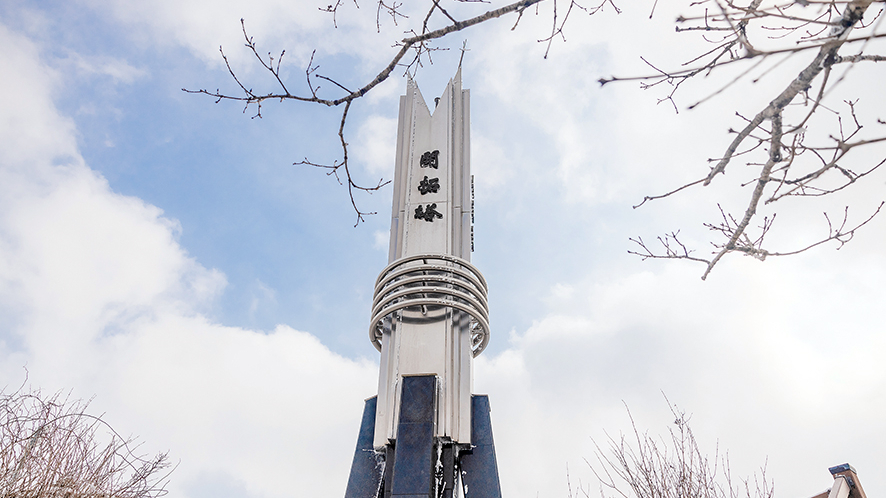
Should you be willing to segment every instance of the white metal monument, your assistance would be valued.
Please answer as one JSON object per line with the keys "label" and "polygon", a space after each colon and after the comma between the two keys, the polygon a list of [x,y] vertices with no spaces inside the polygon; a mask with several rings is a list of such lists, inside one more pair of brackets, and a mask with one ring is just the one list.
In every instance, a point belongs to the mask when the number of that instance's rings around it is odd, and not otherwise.
{"label": "white metal monument", "polygon": [[458,495],[459,481],[465,496],[483,498],[501,497],[486,396],[472,396],[472,359],[483,351],[490,339],[486,281],[470,261],[473,242],[473,191],[470,170],[470,136],[469,90],[462,90],[460,69],[431,111],[411,78],[400,104],[389,255],[389,263],[376,280],[369,332],[370,340],[381,353],[378,395],[367,401],[345,498],[450,498]]}

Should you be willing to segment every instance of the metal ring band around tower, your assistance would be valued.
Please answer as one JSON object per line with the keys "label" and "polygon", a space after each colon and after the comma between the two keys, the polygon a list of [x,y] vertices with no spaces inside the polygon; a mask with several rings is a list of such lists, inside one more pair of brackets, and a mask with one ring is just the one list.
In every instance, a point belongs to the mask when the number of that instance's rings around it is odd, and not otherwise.
{"label": "metal ring band around tower", "polygon": [[487,297],[487,284],[479,270],[466,260],[448,255],[422,254],[399,259],[382,270],[376,282],[374,293],[369,334],[371,342],[380,352],[384,319],[399,311],[418,308],[424,310],[428,307],[443,307],[458,310],[467,314],[470,318],[472,356],[476,357],[487,347],[490,333]]}

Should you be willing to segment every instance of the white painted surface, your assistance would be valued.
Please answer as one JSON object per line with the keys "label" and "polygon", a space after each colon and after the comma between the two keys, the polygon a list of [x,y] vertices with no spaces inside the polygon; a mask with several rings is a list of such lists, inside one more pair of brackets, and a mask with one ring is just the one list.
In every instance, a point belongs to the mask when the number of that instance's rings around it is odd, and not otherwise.
{"label": "white painted surface", "polygon": [[[444,92],[432,114],[414,81],[408,81],[406,95],[401,97],[394,185],[389,262],[393,262],[416,255],[448,255],[470,261],[471,203],[469,121],[469,93],[461,88],[460,69]],[[379,394],[376,417],[375,446],[380,448],[396,437],[397,412],[402,375],[431,374],[439,377],[437,425],[436,435],[462,443],[470,443],[470,401],[472,385],[472,356],[470,321],[467,314],[452,308],[415,307],[393,313],[381,336],[381,361],[379,377]],[[425,177],[429,180],[436,178],[440,190],[422,194],[418,187]],[[431,204],[442,216],[429,220],[415,217],[416,209],[426,210]],[[422,154],[437,151],[437,168],[421,167]],[[416,269],[426,263],[420,260],[415,262]]]}

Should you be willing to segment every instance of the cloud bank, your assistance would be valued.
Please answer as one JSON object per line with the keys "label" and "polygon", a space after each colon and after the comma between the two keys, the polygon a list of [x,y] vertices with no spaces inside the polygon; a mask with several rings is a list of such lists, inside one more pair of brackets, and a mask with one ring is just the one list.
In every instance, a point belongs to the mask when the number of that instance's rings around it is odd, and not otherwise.
{"label": "cloud bank", "polygon": [[[528,255],[525,268],[503,252],[483,255],[492,275],[503,264],[519,284],[535,292],[529,327],[493,331],[499,352],[482,356],[476,363],[475,391],[490,394],[504,493],[509,496],[565,496],[567,466],[572,484],[592,482],[582,458],[593,459],[595,440],[629,429],[626,404],[640,428],[661,433],[672,420],[662,394],[691,413],[701,443],[728,449],[737,473],[747,474],[767,461],[779,495],[805,497],[828,487],[827,466],[849,461],[858,468],[870,493],[886,488],[886,478],[874,474],[882,461],[886,376],[881,366],[886,349],[879,306],[886,299],[880,232],[861,238],[836,255],[821,251],[797,260],[759,262],[740,259],[719,269],[716,278],[700,283],[697,269],[679,265],[639,266],[597,249],[594,237],[573,228],[583,222],[623,241],[638,226],[618,227],[622,218],[589,222],[617,200],[623,204],[677,171],[687,156],[665,159],[658,151],[687,132],[663,128],[658,118],[629,127],[639,107],[616,92],[609,103],[584,95],[569,103],[557,99],[593,85],[592,71],[575,77],[573,68],[600,65],[607,55],[619,59],[618,49],[579,39],[565,46],[562,65],[544,74],[537,62],[499,56],[528,51],[526,43],[494,33],[477,55],[487,98],[510,104],[497,116],[499,129],[477,126],[474,159],[499,213],[511,208],[508,197],[565,209],[582,208],[577,222],[544,219],[532,228],[543,234],[546,224],[569,229],[553,237],[530,241],[521,230],[513,247],[553,249],[561,262]],[[141,199],[119,194],[82,157],[77,126],[54,103],[69,75],[47,61],[38,43],[0,25],[2,94],[16,96],[0,108],[0,371],[7,385],[18,385],[27,367],[31,384],[88,398],[120,432],[140,434],[148,451],[168,450],[180,464],[169,487],[174,496],[342,496],[364,399],[376,392],[377,367],[372,360],[345,357],[330,350],[316,335],[283,324],[269,330],[251,330],[218,324],[206,312],[226,290],[225,270],[204,267],[179,242],[188,228]],[[217,35],[216,28],[242,16],[231,2],[214,9],[200,3],[112,2],[104,13],[131,28],[144,47],[182,45],[201,63],[217,65],[216,44],[240,44],[236,28]],[[296,23],[307,43],[319,27],[302,4],[268,2],[250,16],[273,40]],[[355,125],[355,148],[363,150],[371,173],[384,172],[387,153],[376,145],[394,133],[390,116],[374,115]],[[545,138],[510,148],[500,146],[515,115],[532,123],[525,127]],[[114,60],[120,71],[94,69],[122,85],[143,74],[136,64]],[[555,144],[551,165],[544,169],[526,159],[520,146],[534,155],[544,144]],[[534,279],[563,261],[570,271],[550,285]],[[349,56],[374,61],[372,43],[357,43]],[[614,108],[626,115],[601,124],[597,119]],[[539,89],[530,100],[516,81]],[[539,203],[534,188],[559,201]],[[356,38],[372,34],[361,22]],[[698,209],[678,202],[675,211]],[[526,223],[514,216],[501,225]],[[710,130],[691,128],[706,138]]]}

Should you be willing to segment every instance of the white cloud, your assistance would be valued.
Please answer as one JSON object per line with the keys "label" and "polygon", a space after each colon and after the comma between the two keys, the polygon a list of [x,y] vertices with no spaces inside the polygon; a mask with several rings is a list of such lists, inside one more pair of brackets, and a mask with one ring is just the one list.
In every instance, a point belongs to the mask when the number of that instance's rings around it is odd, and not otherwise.
{"label": "white cloud", "polygon": [[70,64],[77,71],[89,75],[95,74],[110,77],[114,83],[130,84],[139,79],[147,75],[147,71],[141,68],[134,67],[126,61],[111,57],[101,56],[85,57],[76,53],[70,53],[68,59],[61,61],[62,65]]}
{"label": "white cloud", "polygon": [[[101,390],[112,394],[116,402],[114,414],[136,420],[143,436],[154,445],[166,445],[183,464],[176,472],[176,482],[186,484],[209,471],[222,470],[239,481],[255,496],[290,496],[293,478],[306,493],[317,495],[343,494],[364,398],[374,391],[375,364],[346,359],[329,351],[313,336],[281,325],[268,334],[213,324],[202,318],[168,314],[130,328],[129,333],[107,344],[107,354],[114,359],[108,370],[117,377]],[[330,476],[315,481],[307,476]]]}
{"label": "white cloud", "polygon": [[[779,495],[792,496],[815,493],[827,486],[826,468],[848,460],[859,469],[866,485],[883,486],[883,478],[876,472],[885,429],[881,415],[886,406],[881,394],[886,387],[886,374],[881,367],[886,348],[877,306],[886,298],[881,282],[882,263],[872,265],[869,258],[829,259],[831,268],[820,263],[834,254],[764,265],[752,260],[724,268],[709,282],[702,283],[694,273],[675,264],[658,273],[643,272],[599,281],[556,286],[552,293],[565,301],[526,331],[511,338],[509,349],[494,357],[481,357],[476,365],[476,389],[490,394],[506,495],[539,490],[542,496],[566,493],[566,463],[574,486],[577,478],[593,481],[581,458],[593,459],[594,449],[589,437],[605,442],[604,428],[611,434],[631,430],[622,402],[629,406],[640,429],[663,435],[670,420],[663,394],[693,415],[692,424],[701,441],[712,454],[715,442],[728,451],[736,473],[749,474],[768,460],[768,475],[774,478]],[[843,278],[832,282],[834,266]]]}
{"label": "white cloud", "polygon": [[[301,492],[316,496],[342,494],[364,399],[375,390],[376,366],[368,361],[347,359],[333,353],[310,334],[281,325],[269,333],[222,326],[200,314],[225,287],[225,275],[196,263],[176,241],[183,227],[143,200],[114,193],[105,179],[85,165],[76,148],[72,123],[55,109],[51,99],[55,74],[41,64],[37,48],[24,38],[0,26],[0,39],[5,47],[0,62],[11,77],[2,79],[2,88],[28,104],[3,106],[0,144],[19,144],[0,148],[0,358],[3,382],[13,384],[29,370],[29,382],[46,390],[72,389],[75,397],[95,397],[92,406],[121,432],[141,434],[145,451],[170,450],[172,458],[180,463],[171,486],[173,493],[200,495],[207,475],[224,474],[255,496],[289,496],[295,479]],[[335,476],[329,479],[307,479],[317,475]]]}
{"label": "white cloud", "polygon": [[[74,388],[76,396],[97,396],[94,403],[120,431],[141,434],[149,448],[168,449],[182,462],[174,476],[173,491],[189,497],[211,494],[342,496],[364,397],[375,393],[376,367],[369,361],[340,357],[310,335],[282,324],[271,331],[252,331],[211,322],[203,313],[225,287],[224,275],[195,261],[177,242],[183,227],[140,199],[119,195],[78,154],[74,124],[52,105],[60,75],[40,62],[39,50],[25,39],[0,27],[0,66],[7,68],[0,90],[21,97],[3,104],[0,126],[0,369],[5,379],[18,379],[27,363],[32,382],[48,389]],[[882,230],[873,230],[836,255],[827,249],[787,262],[732,259],[703,284],[695,267],[649,264],[627,274],[588,273],[580,261],[570,278],[540,287],[548,311],[537,310],[535,324],[513,335],[508,349],[495,356],[481,356],[476,365],[476,391],[490,393],[505,495],[565,496],[567,463],[573,479],[589,476],[580,459],[594,455],[589,437],[627,427],[622,400],[630,406],[641,428],[657,430],[670,421],[660,391],[692,413],[697,434],[711,446],[718,437],[743,474],[768,457],[780,494],[800,496],[827,488],[826,466],[849,460],[859,468],[870,491],[886,485],[876,471],[884,430],[882,312],[883,293]],[[503,38],[477,57],[489,77],[473,88],[488,87],[557,145],[557,163],[550,167],[528,165],[541,176],[553,170],[570,200],[593,204],[642,195],[680,171],[684,163],[660,158],[668,143],[686,133],[681,127],[662,127],[657,117],[598,123],[597,106],[619,107],[627,102],[620,92],[606,105],[585,93],[593,84],[594,46],[575,40],[559,49],[559,66],[507,55],[539,52],[530,35],[526,43]],[[244,15],[234,3],[117,2],[110,4],[111,13],[149,44],[168,38],[217,63],[216,45],[240,45],[237,21],[242,15],[273,40],[298,26],[305,41],[293,51],[303,57],[319,24],[311,5],[269,2]],[[507,166],[519,160],[480,133],[475,140],[475,172],[489,173],[479,184],[504,190],[515,184],[536,185]],[[374,116],[357,133],[372,172],[393,167],[384,150],[394,127],[391,119]],[[542,244],[586,244],[592,236],[579,229]],[[380,56],[358,36],[352,50],[370,64]],[[388,234],[375,232],[375,247],[385,249]],[[691,141],[706,141],[718,131],[705,130]],[[677,201],[679,209],[699,211],[692,201]],[[257,295],[270,299],[273,294],[259,282]],[[124,68],[117,78],[138,77]],[[649,113],[671,112],[659,106]]]}
{"label": "white cloud", "polygon": [[73,122],[56,111],[50,97],[54,95],[60,76],[53,70],[43,65],[32,63],[39,58],[37,48],[9,31],[5,26],[0,25],[0,37],[10,44],[15,43],[16,50],[7,50],[0,54],[3,67],[17,69],[4,71],[5,77],[0,80],[0,90],[6,95],[17,95],[3,103],[4,120],[0,121],[0,133],[5,138],[0,144],[0,157],[4,158],[7,168],[18,171],[24,162],[38,155],[59,160],[75,161],[77,153]]}
{"label": "white cloud", "polygon": [[373,248],[377,250],[384,251],[388,251],[390,242],[390,230],[386,231],[376,230],[373,234]]}
{"label": "white cloud", "polygon": [[471,138],[471,167],[476,187],[482,189],[483,196],[490,200],[501,196],[504,192],[499,188],[516,175],[518,167],[526,165],[521,161],[516,160],[510,152],[506,150],[494,140],[488,138],[477,132],[473,132]]}
{"label": "white cloud", "polygon": [[[94,11],[126,26],[131,30],[130,36],[141,46],[183,46],[206,62],[219,68],[225,67],[218,50],[221,45],[240,76],[255,71],[262,72],[252,53],[243,47],[244,37],[240,22],[243,18],[249,34],[257,44],[259,54],[265,56],[270,52],[276,57],[284,50],[283,76],[293,85],[300,85],[304,79],[304,71],[313,51],[318,51],[313,64],[321,64],[320,74],[332,77],[347,86],[352,85],[351,75],[332,74],[325,72],[330,62],[325,56],[337,54],[355,56],[357,71],[361,78],[369,74],[375,75],[395,52],[391,47],[391,32],[400,37],[401,30],[382,17],[380,21],[385,33],[379,34],[376,27],[376,9],[344,3],[335,18],[337,28],[333,29],[333,15],[319,10],[320,4],[310,0],[263,0],[246,3],[232,0],[218,1],[196,0],[152,0],[137,2],[126,0],[99,1],[83,0]],[[399,10],[411,15],[416,6],[406,5]],[[328,82],[316,81],[323,86],[333,88]],[[259,82],[272,83],[270,78]],[[260,88],[255,82],[249,87]]]}
{"label": "white cloud", "polygon": [[275,290],[259,280],[257,280],[253,286],[252,297],[249,308],[250,316],[254,317],[259,310],[267,306],[276,306],[277,302],[276,294]]}
{"label": "white cloud", "polygon": [[395,161],[395,152],[397,136],[397,119],[374,115],[362,121],[356,135],[356,142],[352,150],[352,157],[357,158],[356,163],[363,164],[370,174],[387,179],[392,179]]}

